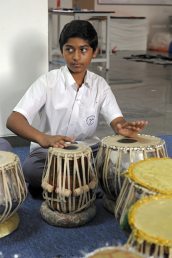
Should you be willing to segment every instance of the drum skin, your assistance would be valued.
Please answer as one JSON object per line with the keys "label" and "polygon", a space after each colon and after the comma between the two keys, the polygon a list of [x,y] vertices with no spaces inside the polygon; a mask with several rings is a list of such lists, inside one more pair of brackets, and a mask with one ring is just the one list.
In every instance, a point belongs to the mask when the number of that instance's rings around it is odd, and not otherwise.
{"label": "drum skin", "polygon": [[172,218],[172,195],[162,195],[158,194],[153,196],[147,196],[142,198],[133,205],[130,210],[128,216],[130,227],[133,229],[128,239],[127,244],[129,247],[133,248],[148,257],[160,258],[161,257],[166,258],[170,258],[172,253],[172,226],[171,222]]}
{"label": "drum skin", "polygon": [[143,258],[145,257],[134,250],[130,249],[124,246],[124,247],[107,246],[109,247],[104,247],[97,249],[91,253],[86,255],[85,258]]}

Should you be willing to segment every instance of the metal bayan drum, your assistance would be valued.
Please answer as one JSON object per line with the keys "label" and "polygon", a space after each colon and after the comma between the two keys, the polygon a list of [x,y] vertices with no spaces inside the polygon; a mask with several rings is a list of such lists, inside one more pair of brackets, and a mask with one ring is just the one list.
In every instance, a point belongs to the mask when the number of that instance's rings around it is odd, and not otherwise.
{"label": "metal bayan drum", "polygon": [[18,156],[10,152],[0,151],[0,237],[3,237],[9,234],[15,230],[18,226],[19,222],[19,218],[16,212],[25,199],[27,194],[27,189],[20,163]]}
{"label": "metal bayan drum", "polygon": [[129,212],[129,222],[131,229],[132,227],[132,232],[127,242],[128,246],[143,254],[147,257],[162,258],[172,258],[172,222],[171,224],[172,218],[172,195],[167,196],[163,195],[156,195],[154,196],[148,196],[141,199],[134,204],[131,208]]}
{"label": "metal bayan drum", "polygon": [[120,193],[117,199],[114,211],[115,211],[115,216],[123,229],[128,229],[128,212],[131,206],[138,200],[144,196],[160,194],[165,195],[172,195],[172,158],[149,158],[151,159],[142,160],[137,162],[130,165],[127,172],[126,171],[124,182],[121,189]]}
{"label": "metal bayan drum", "polygon": [[99,150],[97,155],[97,159],[96,166],[98,173],[99,182],[102,188],[105,193],[106,198],[115,201],[119,194],[119,192],[122,186],[123,180],[122,174],[126,171],[131,163],[153,157],[168,157],[165,142],[163,139],[153,136],[147,135],[143,135],[139,134],[136,138],[128,138],[118,135],[112,136],[108,136],[102,139]]}
{"label": "metal bayan drum", "polygon": [[53,225],[70,227],[83,224],[88,220],[90,220],[95,214],[95,207],[94,202],[96,197],[97,177],[95,167],[93,167],[92,160],[93,159],[92,154],[91,148],[85,145],[81,144],[72,144],[67,147],[63,149],[59,148],[49,148],[48,155],[47,164],[44,171],[42,182],[42,186],[44,190],[43,194],[45,201],[41,208],[41,213],[44,219]]}

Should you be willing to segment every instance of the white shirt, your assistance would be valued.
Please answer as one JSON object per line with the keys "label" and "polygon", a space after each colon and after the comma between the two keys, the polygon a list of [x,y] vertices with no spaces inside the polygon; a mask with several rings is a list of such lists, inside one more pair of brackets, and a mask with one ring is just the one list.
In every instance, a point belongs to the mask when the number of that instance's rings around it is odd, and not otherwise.
{"label": "white shirt", "polygon": [[14,109],[16,111],[22,114],[28,121],[31,125],[36,114],[39,113],[40,119],[40,123],[38,129],[41,131],[51,135],[63,135],[73,137],[78,141],[93,137],[97,128],[99,112],[103,115],[107,123],[110,124],[112,120],[122,115],[122,114],[110,87],[104,79],[104,78],[88,70],[83,84],[77,91],[77,86],[75,81],[68,69],[66,65],[58,69],[53,70],[44,75],[43,75],[34,82]]}

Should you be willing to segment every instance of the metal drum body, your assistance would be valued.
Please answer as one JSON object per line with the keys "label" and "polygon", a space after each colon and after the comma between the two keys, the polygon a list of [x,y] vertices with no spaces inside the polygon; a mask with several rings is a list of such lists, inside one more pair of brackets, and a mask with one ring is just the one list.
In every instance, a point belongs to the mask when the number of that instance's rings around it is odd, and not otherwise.
{"label": "metal drum body", "polygon": [[27,189],[25,181],[20,162],[18,156],[13,153],[10,152],[0,151],[0,237],[3,236],[7,235],[17,228],[19,221],[19,219],[16,213],[16,212],[20,206],[26,198],[27,194]]}
{"label": "metal drum body", "polygon": [[126,175],[125,176],[124,181],[120,192],[116,202],[116,204],[114,208],[114,213],[116,218],[119,222],[122,229],[130,231],[130,229],[128,223],[128,212],[131,206],[142,197],[156,194],[156,192],[151,191],[137,184]]}
{"label": "metal drum body", "polygon": [[97,156],[96,166],[100,185],[108,198],[114,200],[118,197],[123,181],[123,174],[128,168],[130,164],[142,160],[153,157],[166,157],[168,156],[165,143],[163,139],[153,136],[147,135],[138,135],[137,138],[128,138],[118,135],[113,136],[108,136],[102,139],[99,150]]}

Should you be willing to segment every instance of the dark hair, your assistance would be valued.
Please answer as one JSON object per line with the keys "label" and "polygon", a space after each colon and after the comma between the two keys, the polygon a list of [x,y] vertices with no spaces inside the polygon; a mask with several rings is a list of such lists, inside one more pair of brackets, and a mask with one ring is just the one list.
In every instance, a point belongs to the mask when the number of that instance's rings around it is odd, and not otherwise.
{"label": "dark hair", "polygon": [[87,41],[92,49],[95,51],[98,45],[98,38],[97,33],[95,29],[91,23],[85,20],[73,20],[65,25],[62,30],[60,35],[59,40],[60,50],[62,51],[64,45],[68,40],[69,38],[76,37],[81,38]]}

